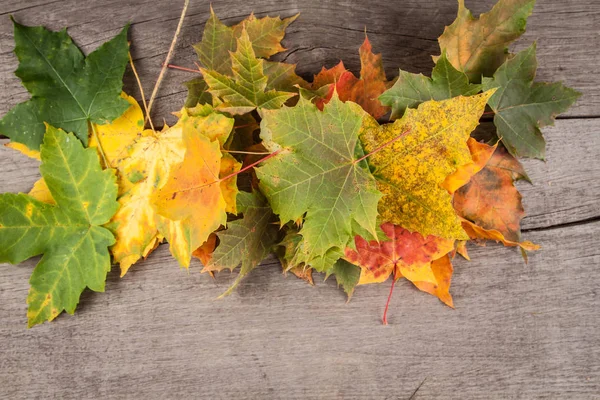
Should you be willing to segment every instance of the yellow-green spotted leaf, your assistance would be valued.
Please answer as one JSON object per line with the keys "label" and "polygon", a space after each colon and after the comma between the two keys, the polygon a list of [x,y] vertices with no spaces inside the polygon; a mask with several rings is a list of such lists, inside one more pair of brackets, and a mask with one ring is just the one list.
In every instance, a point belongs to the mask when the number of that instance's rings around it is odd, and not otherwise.
{"label": "yellow-green spotted leaf", "polygon": [[374,170],[373,174],[377,180],[377,187],[384,195],[379,204],[379,212],[383,221],[402,226],[413,232],[419,232],[424,236],[431,235],[452,239],[468,239],[452,206],[452,197],[441,185],[457,168],[473,161],[467,144],[470,134],[478,124],[488,99],[494,91],[489,91],[482,94],[469,97],[460,96],[448,100],[423,102],[417,109],[408,109],[402,118],[391,124],[380,125],[371,117],[365,118],[360,134],[360,138],[367,153],[373,152],[384,144],[403,134],[402,137],[370,156],[367,160]]}

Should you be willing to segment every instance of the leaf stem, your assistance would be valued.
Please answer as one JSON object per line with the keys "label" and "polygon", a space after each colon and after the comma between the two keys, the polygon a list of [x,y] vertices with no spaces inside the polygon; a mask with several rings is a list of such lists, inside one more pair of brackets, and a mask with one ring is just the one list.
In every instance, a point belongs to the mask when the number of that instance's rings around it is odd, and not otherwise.
{"label": "leaf stem", "polygon": [[353,163],[356,164],[370,156],[378,152],[386,147],[391,144],[400,139],[410,132],[410,128],[406,130],[394,138],[386,142],[379,146],[369,153],[354,161]]}
{"label": "leaf stem", "polygon": [[200,74],[202,75],[201,71],[192,69],[190,68],[182,67],[177,65],[171,64],[166,64],[167,69],[168,68],[189,72]]}
{"label": "leaf stem", "polygon": [[263,162],[277,155],[281,152],[281,149],[280,149],[257,161],[251,164],[250,164],[243,168],[218,180],[218,182],[221,182],[226,180],[232,177],[242,173],[251,168],[262,162]]}
{"label": "leaf stem", "polygon": [[150,119],[150,114],[152,107],[160,86],[164,77],[168,64],[171,58],[181,30],[189,4],[189,0],[184,0],[184,4],[179,21],[177,28],[172,41],[164,63],[162,67],[158,78],[155,85],[148,104],[148,108],[146,118],[146,120]]}
{"label": "leaf stem", "polygon": [[220,151],[236,154],[241,154],[260,155],[265,155],[272,154],[269,152],[258,152],[244,151],[240,151],[226,150],[224,149]]}
{"label": "leaf stem", "polygon": [[97,148],[103,160],[106,167],[107,168],[112,168],[107,158],[103,149],[102,144],[95,128],[95,124],[94,123],[90,121],[89,124],[91,128],[92,132],[92,134],[97,143]]}
{"label": "leaf stem", "polygon": [[145,112],[148,117],[148,121],[150,125],[153,132],[156,133],[156,131],[154,127],[151,119],[149,116],[149,112],[142,84],[136,69],[130,52],[128,52],[129,60],[132,70],[136,79],[141,96],[143,105]]}
{"label": "leaf stem", "polygon": [[392,276],[392,282],[389,294],[387,300],[382,320],[383,325],[388,325],[387,318],[387,314],[389,306],[392,296],[395,285],[396,280],[394,276]]}

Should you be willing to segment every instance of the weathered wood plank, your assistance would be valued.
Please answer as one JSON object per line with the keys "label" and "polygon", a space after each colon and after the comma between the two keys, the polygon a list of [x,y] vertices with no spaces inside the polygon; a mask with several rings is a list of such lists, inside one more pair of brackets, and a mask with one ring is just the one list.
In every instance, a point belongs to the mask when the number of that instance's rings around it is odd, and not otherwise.
{"label": "weathered wood plank", "polygon": [[[291,51],[281,57],[298,64],[298,71],[308,78],[323,65],[332,66],[342,58],[348,67],[355,72],[359,70],[358,51],[366,26],[375,50],[383,54],[387,75],[396,76],[399,67],[414,72],[428,73],[433,66],[430,56],[439,53],[436,39],[456,15],[456,2],[452,0],[409,0],[399,3],[378,0],[365,2],[327,2],[308,0],[303,2],[267,0],[244,2],[226,0],[214,4],[215,10],[222,19],[229,23],[237,22],[252,11],[259,15],[291,15],[301,11],[302,16],[291,26],[285,43]],[[132,21],[132,51],[148,93],[157,75],[172,37],[180,10],[179,6],[165,7],[164,3],[146,0],[124,2],[92,1],[33,2],[25,7],[20,3],[4,0],[0,13],[13,13],[18,20],[27,24],[43,24],[53,29],[69,26],[70,33],[86,52],[113,36],[127,21]],[[600,53],[594,50],[600,46],[600,1],[572,0],[568,2],[539,1],[528,25],[528,31],[516,49],[522,48],[538,39],[539,67],[538,78],[542,80],[561,80],[585,94],[565,116],[600,116]],[[0,86],[4,89],[0,101],[0,116],[16,103],[26,99],[28,95],[12,73],[17,64],[13,53],[12,29],[5,15],[6,23],[0,25]],[[177,64],[192,67],[196,55],[189,45],[200,40],[201,32],[209,10],[208,1],[193,1],[190,7],[174,60]],[[172,71],[164,82],[153,116],[159,121],[165,118],[170,122],[170,112],[178,110],[186,96],[182,81],[190,78],[189,74]],[[475,14],[486,11],[496,0],[468,1]],[[132,75],[128,74],[126,91],[138,94]]]}
{"label": "weathered wood plank", "polygon": [[[545,129],[548,146],[546,163],[536,160],[525,160],[525,167],[533,181],[533,185],[522,181],[518,186],[523,195],[524,205],[528,215],[523,221],[523,229],[536,229],[600,217],[600,119],[568,119],[557,121],[556,126]],[[0,192],[27,192],[39,177],[38,162],[5,147],[0,147]],[[484,123],[486,129],[493,129],[490,123]],[[0,144],[8,141],[0,140]]]}
{"label": "weathered wood plank", "polygon": [[253,272],[229,298],[214,300],[235,277],[224,272],[214,280],[200,273],[196,263],[190,272],[180,271],[164,245],[121,280],[113,270],[104,294],[86,292],[75,316],[61,316],[53,323],[25,330],[27,282],[34,260],[17,267],[0,266],[0,340],[3,346],[0,367],[0,396],[8,398],[158,398],[171,397],[297,399],[335,398],[354,399],[408,398],[423,383],[414,399],[564,398],[593,399],[600,393],[600,332],[597,328],[599,303],[597,283],[600,278],[600,254],[597,244],[600,227],[599,222],[531,233],[529,238],[543,245],[543,250],[531,255],[529,265],[524,265],[517,251],[494,245],[470,250],[473,261],[456,260],[452,289],[457,309],[453,310],[404,283],[395,288],[387,328],[379,323],[390,284],[359,287],[349,304],[332,279],[313,288],[292,276],[285,278],[273,261]]}

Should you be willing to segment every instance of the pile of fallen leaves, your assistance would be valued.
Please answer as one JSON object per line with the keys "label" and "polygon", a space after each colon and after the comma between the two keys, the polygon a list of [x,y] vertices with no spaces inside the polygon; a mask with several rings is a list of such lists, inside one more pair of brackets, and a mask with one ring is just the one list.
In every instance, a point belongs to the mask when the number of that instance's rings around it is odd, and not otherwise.
{"label": "pile of fallen leaves", "polygon": [[[329,69],[324,68],[309,82],[295,74],[295,65],[269,60],[284,49],[281,44],[286,29],[296,18],[249,17],[234,26],[225,26],[212,11],[201,41],[193,46],[198,56],[196,78],[186,83],[190,92],[176,124],[157,129],[148,116],[154,97],[141,105],[122,90],[122,79],[130,59],[126,28],[86,57],[74,44],[68,34],[14,23],[15,53],[20,63],[16,73],[32,98],[14,107],[0,122],[0,133],[12,140],[6,145],[40,161],[41,177],[29,194],[0,194],[0,262],[18,263],[37,255],[43,255],[31,275],[27,314],[29,327],[53,319],[63,311],[74,312],[84,288],[102,292],[112,262],[120,264],[121,276],[166,240],[174,258],[187,269],[195,256],[209,274],[240,267],[239,275],[226,295],[271,253],[276,253],[284,269],[311,283],[313,271],[334,277],[350,297],[357,285],[404,278],[453,307],[449,288],[453,270],[451,261],[457,252],[468,259],[466,243],[491,240],[520,248],[523,253],[539,246],[521,239],[520,222],[525,213],[514,181],[528,178],[517,157],[544,158],[545,143],[540,129],[573,104],[580,94],[558,83],[536,82],[536,45],[511,55],[506,47],[523,33],[535,0],[501,0],[492,10],[475,19],[460,0],[458,16],[439,38],[440,51],[430,77],[403,71],[393,80],[386,79],[380,55],[375,54],[367,37],[359,50],[362,69],[357,77],[341,63]],[[494,120],[496,136],[483,143],[471,136],[485,114]]]}

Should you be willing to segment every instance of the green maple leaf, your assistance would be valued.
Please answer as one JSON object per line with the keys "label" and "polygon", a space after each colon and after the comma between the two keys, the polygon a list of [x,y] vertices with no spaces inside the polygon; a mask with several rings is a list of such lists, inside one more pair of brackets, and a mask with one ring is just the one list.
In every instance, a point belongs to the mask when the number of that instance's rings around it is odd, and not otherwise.
{"label": "green maple leaf", "polygon": [[205,271],[220,271],[226,269],[234,270],[241,264],[240,272],[232,285],[222,296],[229,295],[242,279],[252,271],[271,251],[277,240],[278,228],[274,220],[274,216],[265,198],[259,192],[239,192],[237,199],[238,212],[243,213],[243,218],[227,223],[227,229],[217,233],[219,244],[213,253],[210,263],[205,267]]}
{"label": "green maple leaf", "polygon": [[314,264],[316,267],[303,264],[299,265],[294,264],[294,258],[299,249],[302,245],[303,240],[296,227],[289,227],[285,237],[278,245],[278,256],[285,270],[288,271],[295,267],[313,269],[326,274],[326,280],[329,276],[334,275],[339,286],[342,286],[349,299],[352,295],[355,287],[358,283],[361,271],[359,267],[340,258],[344,252],[329,252],[320,261],[322,265]]}
{"label": "green maple leaf", "polygon": [[268,160],[261,167],[256,169],[262,191],[269,201],[275,213],[279,215],[282,223],[304,221],[299,233],[304,238],[292,261],[293,265],[307,264],[319,271],[326,271],[341,255],[346,246],[355,234],[354,224],[375,235],[376,229],[377,204],[381,196],[374,179],[364,161],[358,161],[363,154],[362,148],[358,142],[358,136],[365,113],[357,104],[349,102],[343,103],[336,94],[324,108],[322,112],[308,100],[301,98],[294,108],[287,107],[277,110],[262,110],[261,135],[264,145],[271,151],[279,150],[280,154]]}
{"label": "green maple leaf", "polygon": [[349,299],[352,295],[356,286],[359,281],[361,272],[361,268],[343,259],[338,259],[334,265],[330,273],[334,275],[339,286],[341,286],[348,296]]}
{"label": "green maple leaf", "polygon": [[95,291],[103,291],[106,277],[111,265],[108,247],[114,243],[112,232],[101,226],[109,221],[118,209],[116,176],[113,169],[102,170],[96,149],[84,149],[80,141],[72,134],[67,134],[61,130],[48,126],[41,149],[41,173],[57,206],[38,201],[28,195],[8,193],[0,195],[0,262],[18,263],[36,255],[43,254],[42,259],[35,268],[30,279],[31,286],[27,300],[28,306],[28,326],[32,326],[54,318],[64,310],[72,314],[77,306],[81,292],[87,287]]}
{"label": "green maple leaf", "polygon": [[[205,68],[230,77],[233,73],[230,54],[236,50],[237,42],[245,28],[256,57],[265,59],[284,50],[280,42],[284,38],[287,27],[299,16],[297,15],[287,18],[269,17],[257,18],[251,15],[238,24],[230,27],[222,23],[218,18],[211,7],[211,14],[205,25],[202,41],[193,46],[197,53],[200,64]],[[264,72],[268,79],[266,88],[287,91],[294,90],[294,84],[302,85],[306,82],[295,74],[295,65],[265,60],[263,64]],[[192,107],[199,103],[211,102],[210,95],[206,96],[207,86],[203,78],[197,78],[185,83],[189,90],[185,106]]]}
{"label": "green maple leaf", "polygon": [[432,71],[431,78],[427,77],[422,74],[415,74],[400,70],[398,79],[392,87],[382,94],[379,98],[383,104],[392,108],[391,118],[395,119],[401,117],[407,108],[414,108],[425,101],[432,100],[443,100],[462,95],[466,96],[478,93],[481,89],[481,85],[475,84],[470,84],[466,74],[455,69],[443,52]]}
{"label": "green maple leaf", "polygon": [[459,7],[457,17],[451,25],[447,26],[438,40],[442,53],[446,52],[448,59],[455,68],[467,74],[471,82],[477,83],[481,81],[482,76],[491,76],[506,59],[508,54],[507,45],[521,36],[525,31],[527,20],[533,9],[536,0],[499,0],[489,12],[480,15],[479,19],[474,18],[470,10],[465,7],[464,0],[458,0]]}
{"label": "green maple leaf", "polygon": [[114,38],[103,45],[86,57],[79,50],[65,30],[53,33],[42,27],[27,27],[13,21],[16,47],[15,52],[19,60],[19,66],[15,73],[32,96],[30,100],[16,105],[0,122],[0,133],[9,137],[12,141],[21,143],[34,150],[39,150],[45,130],[44,122],[73,133],[87,146],[89,133],[87,126],[91,123],[103,125],[120,116],[131,105],[121,97],[122,79],[128,59],[127,26]]}
{"label": "green maple leaf", "polygon": [[499,136],[511,154],[515,156],[532,157],[544,159],[545,155],[545,141],[539,127],[553,124],[555,116],[567,110],[581,94],[559,82],[551,83],[534,82],[537,67],[536,52],[536,47],[535,43],[503,64],[496,72],[493,78],[484,78],[484,90],[498,88],[494,95],[489,99],[488,104],[495,112],[494,120]]}
{"label": "green maple leaf", "polygon": [[266,91],[268,78],[264,73],[263,60],[256,57],[247,33],[244,29],[239,38],[236,52],[231,54],[231,58],[233,74],[233,79],[214,70],[200,69],[209,88],[209,92],[215,97],[219,98],[222,103],[218,105],[217,109],[234,114],[245,114],[257,108],[262,109],[278,109],[290,98],[297,94],[273,89]]}

